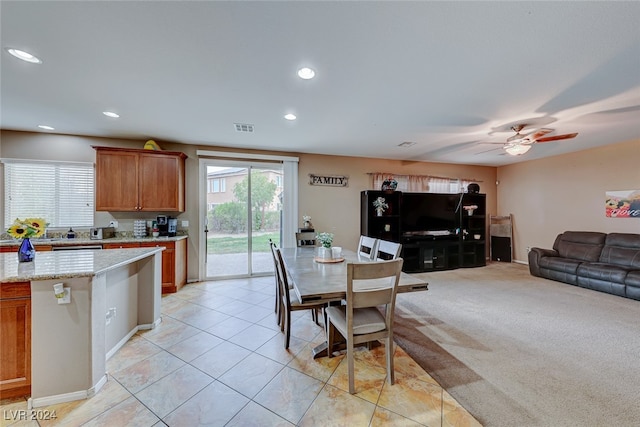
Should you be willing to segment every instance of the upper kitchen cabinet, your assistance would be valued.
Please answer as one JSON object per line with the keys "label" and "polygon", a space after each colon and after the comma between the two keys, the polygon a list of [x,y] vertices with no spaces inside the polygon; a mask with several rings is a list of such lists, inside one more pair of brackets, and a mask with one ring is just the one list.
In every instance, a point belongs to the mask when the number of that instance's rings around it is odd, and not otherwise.
{"label": "upper kitchen cabinet", "polygon": [[187,156],[181,152],[144,150],[94,146],[96,153],[96,211],[124,211],[183,212],[185,208],[185,160]]}

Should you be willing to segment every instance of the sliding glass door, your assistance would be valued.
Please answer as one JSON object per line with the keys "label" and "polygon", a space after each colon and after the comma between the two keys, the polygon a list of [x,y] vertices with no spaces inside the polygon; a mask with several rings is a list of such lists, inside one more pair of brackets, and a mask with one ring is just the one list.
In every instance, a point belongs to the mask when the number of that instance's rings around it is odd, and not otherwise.
{"label": "sliding glass door", "polygon": [[283,169],[280,163],[259,164],[237,163],[210,160],[205,163],[205,211],[206,266],[205,271],[206,279],[225,277],[243,277],[257,275],[273,274],[273,263],[269,246],[269,238],[280,244],[282,224]]}

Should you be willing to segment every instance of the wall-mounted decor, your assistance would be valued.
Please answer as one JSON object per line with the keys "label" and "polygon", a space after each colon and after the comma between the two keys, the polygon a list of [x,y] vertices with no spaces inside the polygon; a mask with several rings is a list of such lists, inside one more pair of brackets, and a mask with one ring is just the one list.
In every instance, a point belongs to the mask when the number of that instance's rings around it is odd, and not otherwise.
{"label": "wall-mounted decor", "polygon": [[625,218],[640,218],[640,190],[625,190],[623,191],[606,191],[605,211],[606,217]]}
{"label": "wall-mounted decor", "polygon": [[309,174],[309,185],[320,186],[348,187],[348,176],[322,175]]}

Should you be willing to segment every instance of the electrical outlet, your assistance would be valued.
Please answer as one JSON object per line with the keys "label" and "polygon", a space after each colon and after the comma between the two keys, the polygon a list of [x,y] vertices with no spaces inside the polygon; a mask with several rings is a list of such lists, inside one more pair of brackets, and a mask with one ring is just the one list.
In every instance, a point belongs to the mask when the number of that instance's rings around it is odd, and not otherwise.
{"label": "electrical outlet", "polygon": [[109,325],[113,319],[117,316],[117,311],[115,307],[113,307],[109,309],[106,314],[106,325]]}
{"label": "electrical outlet", "polygon": [[71,288],[69,287],[64,287],[63,290],[64,290],[64,294],[61,298],[57,298],[57,303],[60,304],[70,304],[71,302]]}
{"label": "electrical outlet", "polygon": [[189,221],[187,220],[182,220],[181,224],[183,228],[188,228],[189,226]]}
{"label": "electrical outlet", "polygon": [[526,249],[526,250],[528,254],[531,250],[531,247],[527,246]]}

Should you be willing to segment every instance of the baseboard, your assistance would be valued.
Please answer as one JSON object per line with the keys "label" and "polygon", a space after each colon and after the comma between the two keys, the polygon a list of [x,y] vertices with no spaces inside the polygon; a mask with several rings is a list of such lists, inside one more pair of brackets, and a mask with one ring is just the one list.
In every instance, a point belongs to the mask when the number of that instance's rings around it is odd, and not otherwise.
{"label": "baseboard", "polygon": [[150,324],[142,324],[135,327],[126,335],[110,350],[106,354],[105,360],[108,360],[123,346],[129,341],[132,336],[136,334],[140,330],[148,330],[153,329],[158,326],[161,322],[161,316],[157,320]]}
{"label": "baseboard", "polygon": [[107,375],[105,374],[96,384],[95,386],[87,390],[82,390],[74,392],[55,395],[37,398],[29,398],[27,402],[27,408],[29,409],[41,407],[79,400],[83,400],[91,397],[98,393],[102,387],[107,383]]}

